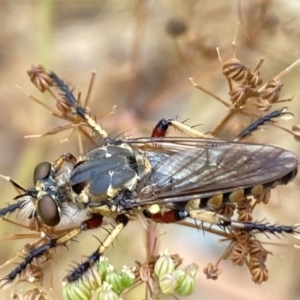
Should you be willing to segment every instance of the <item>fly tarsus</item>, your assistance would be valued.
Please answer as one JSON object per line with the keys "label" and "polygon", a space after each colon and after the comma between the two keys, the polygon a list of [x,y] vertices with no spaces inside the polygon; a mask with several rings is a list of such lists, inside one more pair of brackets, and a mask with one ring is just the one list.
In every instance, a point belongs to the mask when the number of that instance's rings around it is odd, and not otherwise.
{"label": "fly tarsus", "polygon": [[22,209],[24,205],[26,205],[27,200],[22,200],[24,201],[20,201],[13,204],[11,204],[8,206],[1,209],[0,210],[0,218],[5,216],[6,214],[11,213],[17,210]]}
{"label": "fly tarsus", "polygon": [[17,267],[12,270],[7,276],[0,280],[0,287],[2,288],[6,285],[13,281],[18,275],[21,275],[24,270],[32,263],[34,259],[39,257],[52,248],[56,247],[57,243],[57,239],[51,239],[50,242],[40,246],[35,249],[31,250],[23,259],[23,261],[18,264]]}
{"label": "fly tarsus", "polygon": [[289,115],[293,116],[293,114],[289,112],[287,112],[287,108],[286,107],[273,111],[270,113],[258,119],[252,123],[246,128],[239,133],[234,139],[234,141],[239,141],[249,136],[261,126],[268,122],[274,121],[272,120],[275,118],[280,117],[285,115]]}
{"label": "fly tarsus", "polygon": [[85,119],[86,111],[79,105],[77,100],[73,94],[73,93],[69,88],[64,82],[64,81],[59,78],[54,72],[50,72],[50,76],[53,80],[57,87],[63,92],[63,96],[68,100],[70,107],[73,107],[75,110],[76,114],[80,116],[81,118]]}
{"label": "fly tarsus", "polygon": [[283,234],[287,233],[288,234],[299,235],[299,231],[296,229],[300,226],[298,225],[293,225],[291,226],[275,224],[264,223],[246,222],[230,221],[226,223],[226,220],[224,224],[221,225],[229,226],[235,229],[239,229],[249,231],[259,232],[268,234]]}
{"label": "fly tarsus", "polygon": [[54,72],[50,72],[49,76],[52,78],[56,86],[61,90],[63,95],[68,102],[68,106],[69,106],[74,109],[76,115],[78,115],[92,130],[94,132],[98,134],[103,138],[107,138],[108,135],[106,131],[98,124],[96,122],[93,118],[90,117],[85,108],[82,107],[77,100],[73,94],[72,90],[69,89],[68,85],[64,83],[64,81],[59,78]]}
{"label": "fly tarsus", "polygon": [[69,283],[77,282],[78,280],[82,279],[85,274],[94,266],[94,264],[98,262],[101,256],[101,255],[99,252],[100,247],[98,247],[84,262],[77,264],[77,266],[65,277],[64,281],[68,282]]}

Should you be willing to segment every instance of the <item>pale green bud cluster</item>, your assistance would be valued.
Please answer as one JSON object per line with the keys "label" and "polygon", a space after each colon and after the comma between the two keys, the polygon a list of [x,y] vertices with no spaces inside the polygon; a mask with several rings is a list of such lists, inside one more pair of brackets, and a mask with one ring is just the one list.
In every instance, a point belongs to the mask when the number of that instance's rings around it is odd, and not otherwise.
{"label": "pale green bud cluster", "polygon": [[196,279],[198,272],[198,267],[196,264],[192,264],[184,270],[180,269],[177,269],[173,260],[168,254],[165,250],[160,256],[156,262],[154,268],[154,272],[158,279],[159,286],[163,295],[172,295],[187,296],[193,293],[195,287]]}
{"label": "pale green bud cluster", "polygon": [[63,300],[91,300],[93,296],[93,292],[95,291],[95,299],[100,300],[122,300],[119,296],[124,290],[130,287],[134,284],[135,280],[134,270],[124,266],[120,272],[115,271],[114,267],[110,264],[108,262],[107,258],[101,257],[98,264],[94,266],[85,274],[84,274],[80,280],[71,284],[67,282],[63,282]]}

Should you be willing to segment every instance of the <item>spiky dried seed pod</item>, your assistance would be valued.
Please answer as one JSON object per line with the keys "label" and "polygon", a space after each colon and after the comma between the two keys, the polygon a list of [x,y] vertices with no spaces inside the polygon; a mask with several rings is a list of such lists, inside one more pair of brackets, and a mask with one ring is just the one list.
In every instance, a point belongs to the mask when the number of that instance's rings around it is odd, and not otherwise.
{"label": "spiky dried seed pod", "polygon": [[279,98],[281,89],[283,85],[280,81],[281,80],[271,79],[267,84],[263,90],[264,91],[261,91],[260,95],[263,99],[267,99],[271,104],[277,102]]}
{"label": "spiky dried seed pod", "polygon": [[234,58],[230,58],[230,59],[223,63],[222,68],[222,72],[226,77],[231,79],[236,82],[244,82],[247,80],[249,72],[249,69],[241,63],[238,59]]}
{"label": "spiky dried seed pod", "polygon": [[236,106],[240,106],[244,105],[249,98],[258,96],[258,92],[255,90],[249,85],[248,84],[244,84],[244,85],[239,86],[232,89],[229,93],[231,102]]}
{"label": "spiky dried seed pod", "polygon": [[178,255],[180,254],[171,254],[170,256],[173,261],[175,265],[175,269],[182,264],[183,259]]}
{"label": "spiky dried seed pod", "polygon": [[247,81],[247,83],[253,87],[254,88],[262,84],[263,81],[259,71],[258,70],[254,72],[249,71]]}
{"label": "spiky dried seed pod", "polygon": [[249,241],[249,253],[250,257],[257,258],[264,260],[266,260],[269,253],[262,245],[260,241],[256,239]]}
{"label": "spiky dried seed pod", "polygon": [[213,263],[208,263],[207,267],[203,269],[204,274],[206,275],[207,279],[217,280],[219,275],[222,273],[221,269],[219,269],[217,264],[215,265],[211,264]]}
{"label": "spiky dried seed pod", "polygon": [[256,284],[260,284],[268,280],[268,270],[265,264],[266,259],[255,257],[251,257],[249,261],[250,272],[252,276],[252,281],[256,283]]}
{"label": "spiky dried seed pod", "polygon": [[23,276],[25,280],[29,282],[42,283],[44,274],[43,269],[41,266],[37,266],[33,264],[29,265],[24,271]]}
{"label": "spiky dried seed pod", "polygon": [[228,202],[224,202],[226,203],[223,203],[221,207],[217,210],[218,213],[224,216],[228,217],[232,217],[234,212],[236,208],[236,205],[234,203]]}
{"label": "spiky dried seed pod", "polygon": [[44,91],[49,89],[50,86],[53,86],[53,80],[45,70],[43,66],[40,65],[36,66],[33,65],[30,70],[27,71],[28,77],[29,75],[30,80],[39,90],[39,91],[43,93]]}
{"label": "spiky dried seed pod", "polygon": [[253,217],[252,216],[252,208],[253,208],[250,200],[249,200],[245,197],[242,201],[237,204],[238,220],[241,221],[246,221],[244,222],[252,221]]}
{"label": "spiky dried seed pod", "polygon": [[251,236],[250,233],[250,232],[240,229],[233,229],[231,230],[234,235],[234,238],[239,242],[243,244],[249,243],[247,242],[249,241]]}
{"label": "spiky dried seed pod", "polygon": [[34,289],[30,290],[29,290],[22,295],[22,300],[46,300],[50,299],[48,295],[47,295],[42,291],[37,288]]}
{"label": "spiky dried seed pod", "polygon": [[236,243],[235,243],[234,247],[231,253],[229,258],[232,262],[234,265],[238,265],[240,266],[244,265],[245,262],[248,255],[249,249],[247,244],[239,242],[238,242]]}
{"label": "spiky dried seed pod", "polygon": [[255,104],[255,105],[259,111],[269,111],[272,105],[270,103],[267,99],[257,98]]}
{"label": "spiky dried seed pod", "polygon": [[56,106],[59,111],[60,111],[64,114],[70,113],[72,111],[71,108],[69,101],[68,101],[62,97],[56,99]]}
{"label": "spiky dried seed pod", "polygon": [[184,34],[187,30],[187,25],[186,21],[181,18],[177,17],[178,18],[173,18],[169,20],[168,21],[166,25],[166,33],[174,37],[177,37]]}

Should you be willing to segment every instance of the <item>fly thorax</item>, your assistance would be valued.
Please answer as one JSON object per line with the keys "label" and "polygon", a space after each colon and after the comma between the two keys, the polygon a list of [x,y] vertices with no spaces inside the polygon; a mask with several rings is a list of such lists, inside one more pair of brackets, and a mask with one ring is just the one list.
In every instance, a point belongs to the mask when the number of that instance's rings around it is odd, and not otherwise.
{"label": "fly thorax", "polygon": [[151,171],[151,167],[147,158],[135,151],[125,143],[120,145],[110,145],[97,148],[87,153],[81,162],[74,167],[70,177],[70,185],[74,193],[78,195],[81,202],[86,203],[97,203],[100,205],[107,205],[112,206],[114,202],[113,200],[134,191],[139,181]]}

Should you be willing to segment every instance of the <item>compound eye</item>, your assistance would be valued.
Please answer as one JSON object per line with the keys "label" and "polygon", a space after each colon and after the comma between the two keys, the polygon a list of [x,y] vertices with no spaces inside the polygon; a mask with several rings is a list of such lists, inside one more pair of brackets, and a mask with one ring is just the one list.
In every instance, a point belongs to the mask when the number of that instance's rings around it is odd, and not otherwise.
{"label": "compound eye", "polygon": [[51,196],[45,195],[38,202],[37,208],[37,212],[40,217],[45,224],[52,227],[57,225],[60,221],[60,216],[59,209],[57,204]]}
{"label": "compound eye", "polygon": [[39,163],[35,168],[33,178],[34,185],[36,184],[37,180],[44,179],[48,177],[50,173],[51,169],[51,164],[48,162],[41,162],[43,163]]}

